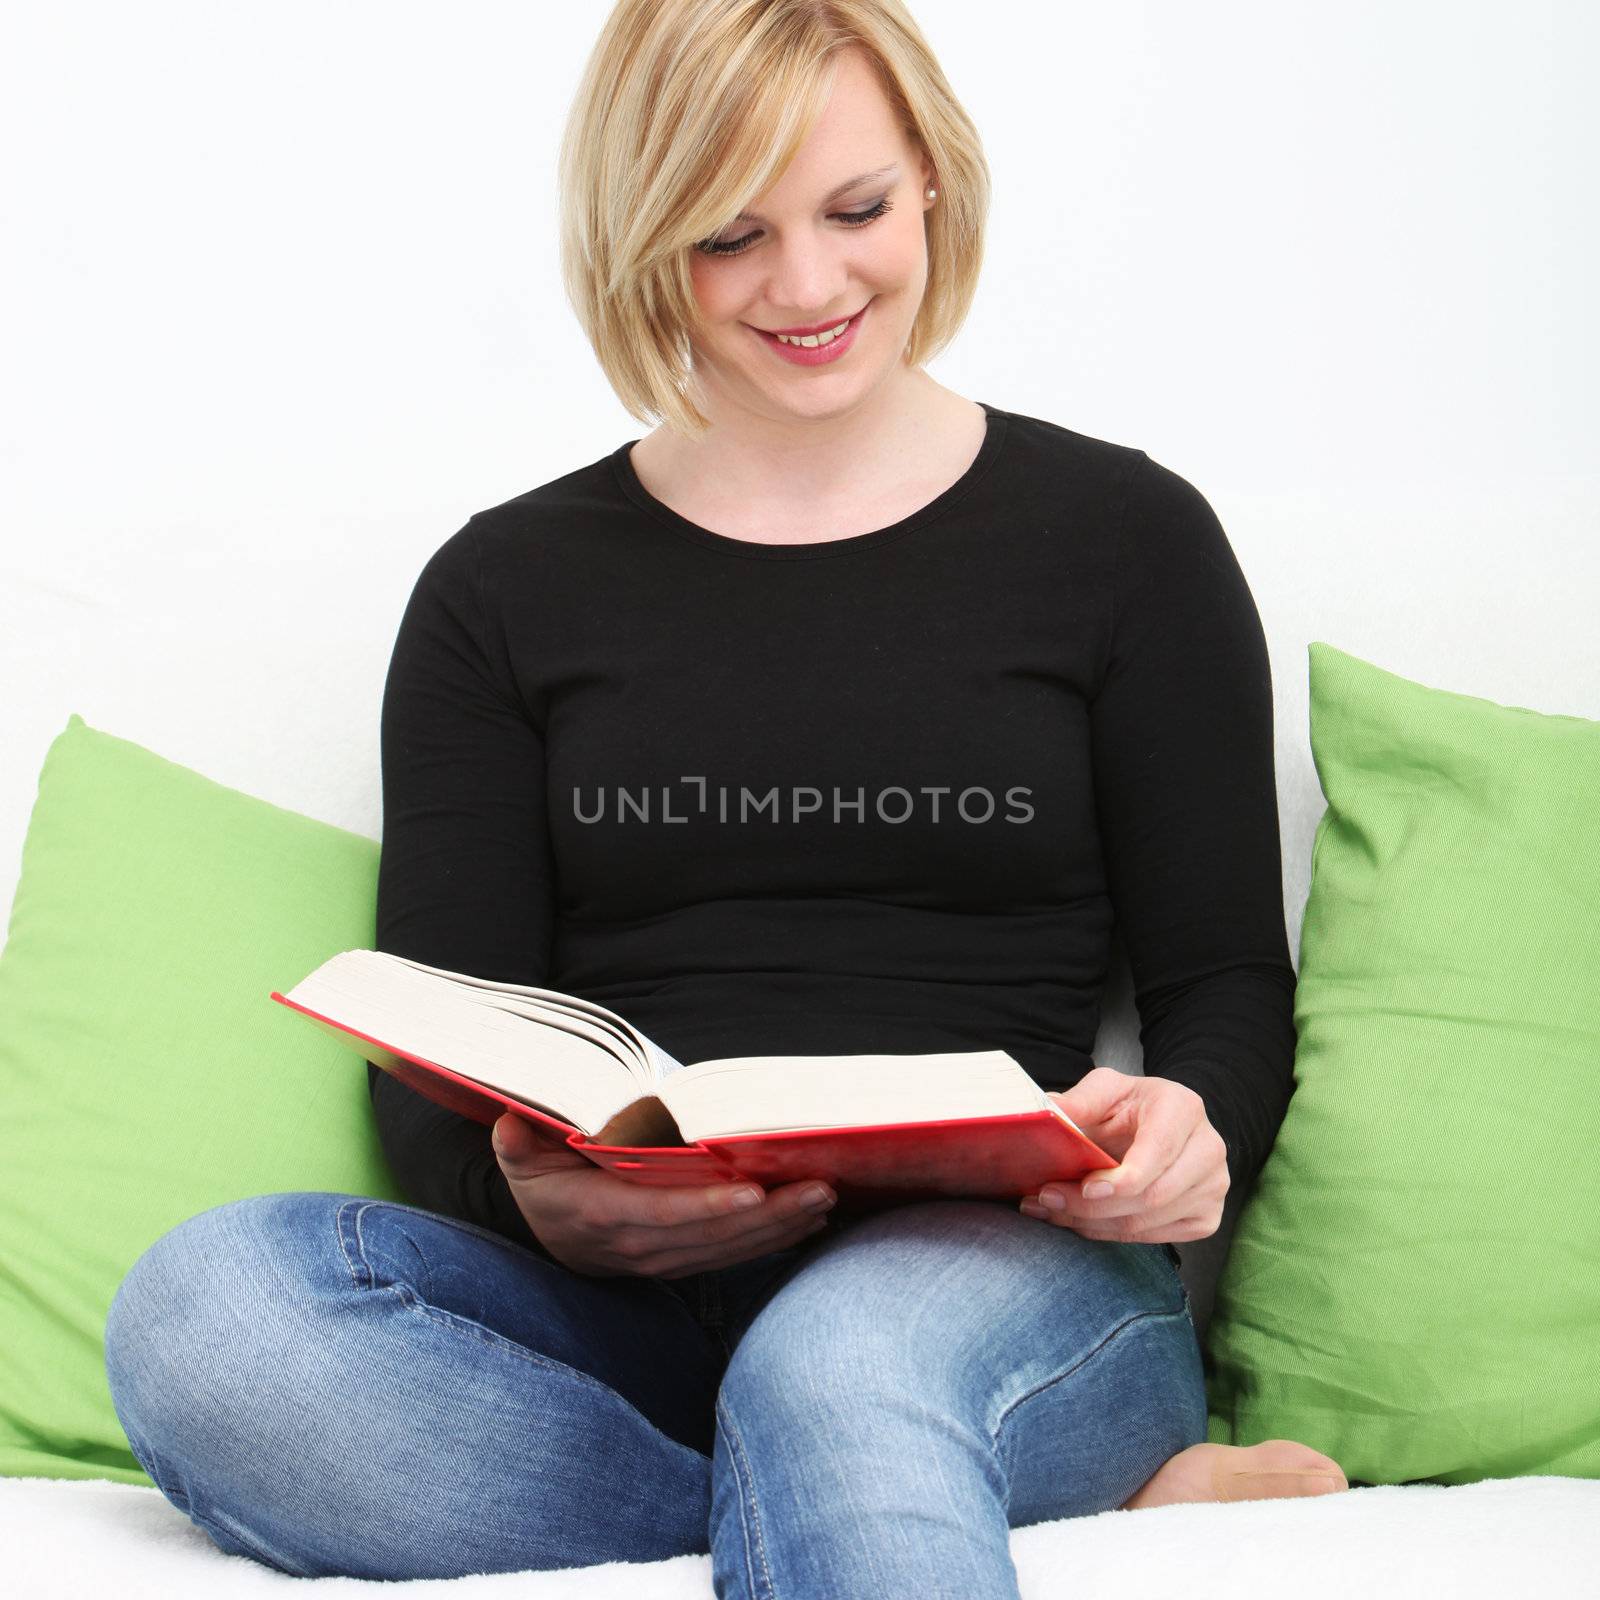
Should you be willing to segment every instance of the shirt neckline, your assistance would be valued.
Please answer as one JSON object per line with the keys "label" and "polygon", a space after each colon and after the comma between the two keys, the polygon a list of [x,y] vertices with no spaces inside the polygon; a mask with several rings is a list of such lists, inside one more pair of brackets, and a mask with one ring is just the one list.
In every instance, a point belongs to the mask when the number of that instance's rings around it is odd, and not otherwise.
{"label": "shirt neckline", "polygon": [[807,543],[761,543],[719,534],[685,518],[647,491],[633,467],[629,453],[637,439],[626,441],[609,458],[614,476],[621,491],[645,512],[684,539],[725,554],[755,559],[800,560],[843,556],[883,546],[909,534],[949,510],[976,486],[1000,453],[1008,430],[1009,414],[1001,408],[979,401],[986,415],[986,431],[978,453],[962,475],[937,496],[907,516],[887,526],[853,536]]}

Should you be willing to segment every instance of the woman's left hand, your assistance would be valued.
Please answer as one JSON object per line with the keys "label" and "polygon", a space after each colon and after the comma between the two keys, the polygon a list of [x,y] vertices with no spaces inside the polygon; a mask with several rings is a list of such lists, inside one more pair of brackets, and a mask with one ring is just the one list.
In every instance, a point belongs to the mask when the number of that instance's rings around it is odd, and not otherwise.
{"label": "woman's left hand", "polygon": [[[1019,1208],[1026,1214],[1068,1226],[1086,1237],[1120,1242],[1175,1243],[1207,1238],[1218,1230],[1230,1181],[1224,1140],[1208,1120],[1200,1095],[1172,1079],[1135,1076],[1096,1066],[1070,1089],[1050,1096],[1083,1132],[1120,1164],[1083,1175],[1083,1179],[1045,1184],[1039,1198],[1061,1197],[1060,1209],[1046,1209],[1025,1198]],[[1109,1181],[1110,1193],[1088,1193],[1089,1186]]]}

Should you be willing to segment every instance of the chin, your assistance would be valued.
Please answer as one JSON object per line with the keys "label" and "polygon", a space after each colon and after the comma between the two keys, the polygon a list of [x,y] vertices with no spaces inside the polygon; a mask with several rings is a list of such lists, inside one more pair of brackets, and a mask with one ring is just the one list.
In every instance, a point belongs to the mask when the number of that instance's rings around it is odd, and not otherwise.
{"label": "chin", "polygon": [[831,383],[824,387],[820,385],[796,385],[787,389],[780,387],[764,390],[771,404],[794,415],[813,419],[844,414],[853,410],[881,384],[877,374],[863,379],[858,376],[854,380]]}

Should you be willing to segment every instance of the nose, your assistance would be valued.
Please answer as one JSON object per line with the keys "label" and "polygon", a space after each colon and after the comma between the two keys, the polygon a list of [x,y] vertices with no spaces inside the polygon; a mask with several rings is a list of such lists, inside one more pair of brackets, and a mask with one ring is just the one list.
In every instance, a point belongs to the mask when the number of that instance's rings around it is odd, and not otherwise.
{"label": "nose", "polygon": [[866,297],[851,290],[851,276],[844,251],[837,242],[802,234],[780,242],[768,253],[772,268],[764,288],[763,300],[771,306],[785,308],[780,316],[763,319],[763,326],[808,326],[821,322],[842,306],[846,315],[857,310]]}

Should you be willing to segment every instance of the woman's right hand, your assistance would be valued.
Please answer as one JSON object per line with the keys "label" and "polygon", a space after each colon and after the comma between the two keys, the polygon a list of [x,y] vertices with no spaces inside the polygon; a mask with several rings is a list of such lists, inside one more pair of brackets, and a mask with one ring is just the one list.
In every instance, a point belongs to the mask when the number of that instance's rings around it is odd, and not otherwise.
{"label": "woman's right hand", "polygon": [[512,1113],[504,1113],[493,1126],[494,1152],[525,1222],[552,1257],[574,1271],[597,1277],[633,1275],[674,1279],[739,1263],[791,1246],[823,1228],[836,1195],[822,1183],[827,1198],[820,1210],[807,1208],[800,1197],[816,1180],[799,1181],[770,1190],[756,1205],[741,1209],[733,1205],[735,1191],[746,1188],[761,1197],[759,1185],[720,1183],[708,1186],[656,1187],[633,1183],[596,1166],[575,1150],[555,1144]]}

